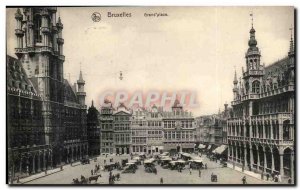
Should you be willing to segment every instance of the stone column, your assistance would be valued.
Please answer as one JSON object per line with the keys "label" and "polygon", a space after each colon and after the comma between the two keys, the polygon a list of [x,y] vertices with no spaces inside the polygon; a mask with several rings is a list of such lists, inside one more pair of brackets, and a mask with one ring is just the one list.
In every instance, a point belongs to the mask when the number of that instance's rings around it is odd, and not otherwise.
{"label": "stone column", "polygon": [[235,146],[231,145],[231,156],[232,154],[231,158],[233,162],[234,160],[234,147]]}
{"label": "stone column", "polygon": [[32,174],[36,173],[35,172],[35,155],[33,155],[32,158]]}
{"label": "stone column", "polygon": [[264,165],[263,172],[266,172],[267,166],[266,153],[265,149],[264,152]]}
{"label": "stone column", "polygon": [[50,159],[50,168],[51,170],[53,166],[52,163],[53,165],[52,160],[52,153],[51,152],[49,153]]}
{"label": "stone column", "polygon": [[292,152],[290,156],[291,156],[291,165],[290,163],[291,167],[290,170],[291,171],[291,175],[292,183],[294,183],[294,153]]}
{"label": "stone column", "polygon": [[245,145],[244,150],[244,158],[245,168],[249,167],[248,166],[247,155],[247,148]]}
{"label": "stone column", "polygon": [[253,163],[254,165],[253,156],[253,150],[251,146],[250,149],[250,167],[252,171]]}
{"label": "stone column", "polygon": [[266,139],[266,135],[265,128],[266,130],[265,126],[265,123],[267,123],[263,120],[262,124],[263,126],[263,139]]}
{"label": "stone column", "polygon": [[270,122],[270,127],[271,139],[273,140],[274,139],[273,130],[273,124],[271,120]]}
{"label": "stone column", "polygon": [[45,156],[46,158],[45,151],[43,154],[43,170],[46,170],[46,161]]}
{"label": "stone column", "polygon": [[235,153],[236,162],[238,162],[238,153],[237,149],[238,151],[238,147],[237,145],[235,149],[236,155]]}
{"label": "stone column", "polygon": [[79,146],[80,150],[79,153],[80,151],[80,159],[82,159],[82,145]]}
{"label": "stone column", "polygon": [[240,154],[240,162],[242,163],[243,162],[242,157],[243,156],[242,151],[243,147],[240,145],[239,149],[240,151],[239,150]]}
{"label": "stone column", "polygon": [[274,159],[273,150],[271,153],[272,164],[271,169],[272,174],[275,169],[274,163]]}
{"label": "stone column", "polygon": [[280,170],[279,172],[281,176],[282,178],[284,174],[283,161],[283,154],[280,154]]}
{"label": "stone column", "polygon": [[23,158],[21,156],[20,158],[20,162],[19,171],[21,175],[22,173],[22,162]]}
{"label": "stone column", "polygon": [[74,147],[71,147],[71,162],[73,162],[74,161],[73,156],[74,151]]}
{"label": "stone column", "polygon": [[257,171],[259,171],[260,165],[260,159],[259,148],[257,148]]}
{"label": "stone column", "polygon": [[66,163],[69,163],[69,148],[65,149],[67,150],[66,159]]}
{"label": "stone column", "polygon": [[38,166],[37,171],[38,172],[42,171],[41,170],[40,156],[40,153],[38,153],[38,165],[37,168]]}

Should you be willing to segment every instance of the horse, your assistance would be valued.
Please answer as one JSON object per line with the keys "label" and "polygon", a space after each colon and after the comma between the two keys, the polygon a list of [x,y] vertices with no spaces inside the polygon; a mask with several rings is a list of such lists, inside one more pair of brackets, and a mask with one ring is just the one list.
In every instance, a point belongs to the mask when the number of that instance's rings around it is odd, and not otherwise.
{"label": "horse", "polygon": [[88,181],[89,179],[89,183],[91,183],[94,179],[96,183],[99,177],[102,177],[101,174],[99,175],[89,177]]}

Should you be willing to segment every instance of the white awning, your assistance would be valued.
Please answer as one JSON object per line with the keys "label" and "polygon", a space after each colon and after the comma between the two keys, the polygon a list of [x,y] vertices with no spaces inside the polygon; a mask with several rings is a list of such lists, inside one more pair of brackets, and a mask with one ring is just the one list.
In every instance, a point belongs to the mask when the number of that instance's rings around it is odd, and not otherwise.
{"label": "white awning", "polygon": [[199,144],[198,148],[200,149],[204,149],[205,147],[205,145],[201,144]]}

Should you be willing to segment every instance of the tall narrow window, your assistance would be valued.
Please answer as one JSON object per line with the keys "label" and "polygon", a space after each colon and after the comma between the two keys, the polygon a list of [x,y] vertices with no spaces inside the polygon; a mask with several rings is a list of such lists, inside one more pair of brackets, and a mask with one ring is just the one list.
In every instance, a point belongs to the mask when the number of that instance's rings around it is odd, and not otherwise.
{"label": "tall narrow window", "polygon": [[40,32],[41,28],[41,24],[42,20],[41,22],[41,17],[40,15],[36,15],[35,18],[35,25],[34,34],[34,38],[36,43],[41,43],[42,41],[41,30]]}

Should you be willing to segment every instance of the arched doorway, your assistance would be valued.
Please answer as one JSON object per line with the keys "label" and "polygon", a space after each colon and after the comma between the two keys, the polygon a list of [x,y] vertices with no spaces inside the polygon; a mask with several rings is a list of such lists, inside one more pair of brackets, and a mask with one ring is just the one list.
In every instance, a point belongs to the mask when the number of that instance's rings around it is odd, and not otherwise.
{"label": "arched doorway", "polygon": [[259,145],[258,148],[259,163],[259,170],[263,171],[264,169],[264,153],[262,145]]}
{"label": "arched doorway", "polygon": [[258,153],[257,148],[255,144],[252,144],[253,159],[254,167],[254,168],[258,169],[257,165],[258,167],[258,158],[257,160],[258,156]]}
{"label": "arched doorway", "polygon": [[277,147],[274,147],[272,151],[273,151],[274,164],[274,168],[275,172],[279,172],[280,168],[280,162],[279,149],[278,151]]}
{"label": "arched doorway", "polygon": [[291,176],[291,158],[292,152],[291,148],[287,147],[289,148],[284,149],[283,156],[283,163],[284,175],[289,176]]}
{"label": "arched doorway", "polygon": [[272,154],[271,150],[269,146],[267,146],[265,147],[266,161],[266,167],[267,165],[266,172],[268,173],[272,173]]}

